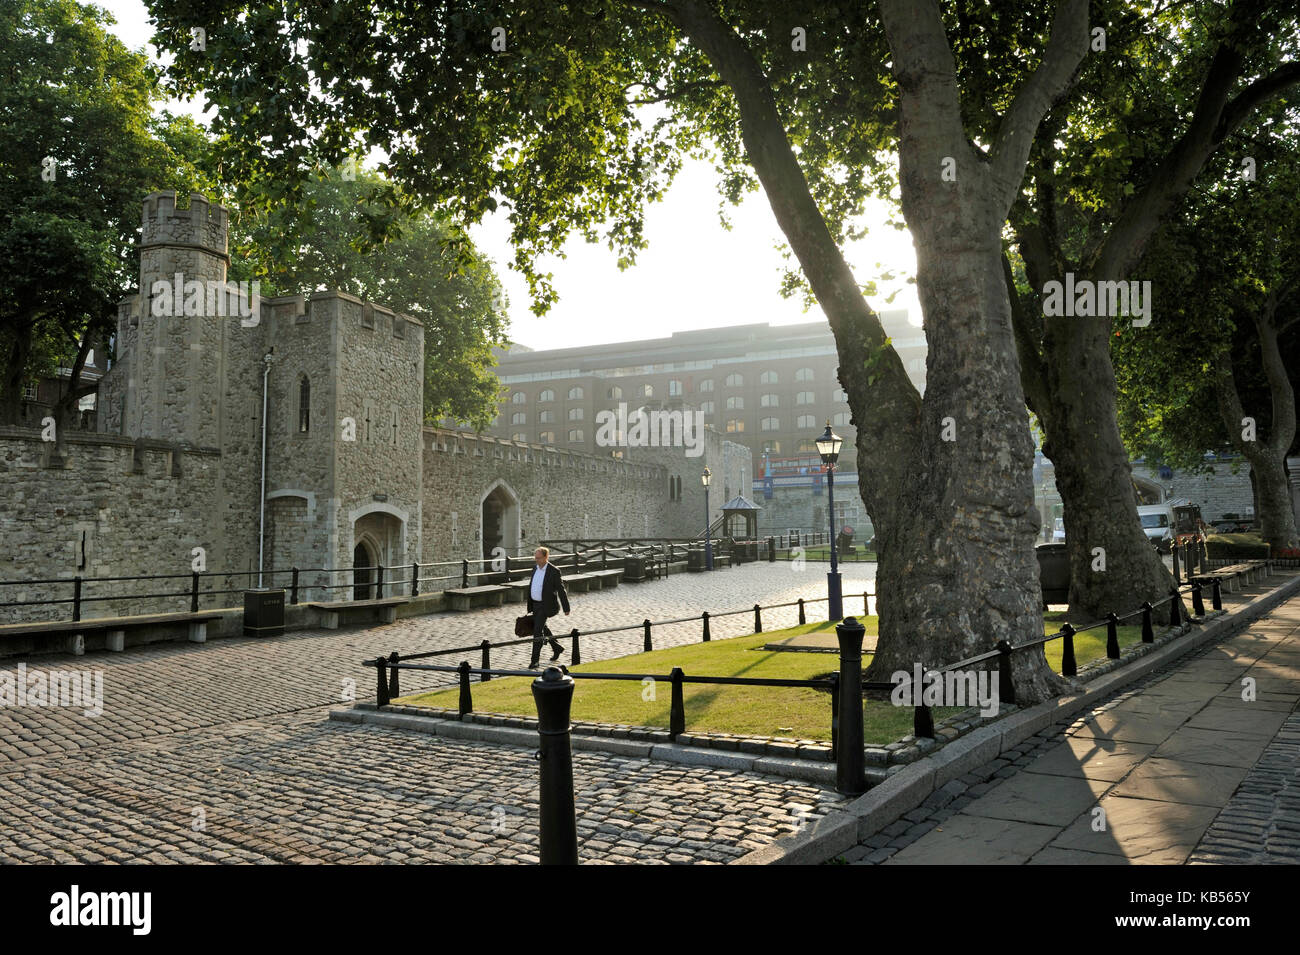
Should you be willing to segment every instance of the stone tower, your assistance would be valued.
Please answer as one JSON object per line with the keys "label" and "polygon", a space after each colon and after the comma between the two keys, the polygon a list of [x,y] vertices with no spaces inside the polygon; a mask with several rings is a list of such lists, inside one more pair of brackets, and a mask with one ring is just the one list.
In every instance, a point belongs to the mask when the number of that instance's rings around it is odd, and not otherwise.
{"label": "stone tower", "polygon": [[189,209],[178,209],[173,191],[150,194],[143,203],[140,295],[124,304],[119,320],[117,347],[119,363],[127,366],[120,432],[124,434],[216,449],[221,446],[221,377],[227,342],[233,332],[256,330],[240,327],[240,317],[221,314],[233,310],[231,297],[224,293],[229,256],[227,249],[227,209],[193,193]]}

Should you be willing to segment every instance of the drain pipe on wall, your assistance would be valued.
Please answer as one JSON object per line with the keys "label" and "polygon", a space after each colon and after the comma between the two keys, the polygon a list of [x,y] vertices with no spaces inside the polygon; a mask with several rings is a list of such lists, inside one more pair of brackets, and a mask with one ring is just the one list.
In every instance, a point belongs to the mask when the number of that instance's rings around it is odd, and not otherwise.
{"label": "drain pipe on wall", "polygon": [[258,589],[263,589],[264,557],[264,538],[266,495],[267,428],[268,382],[273,360],[273,346],[264,358],[262,417],[261,428],[262,432],[259,533],[259,552]]}

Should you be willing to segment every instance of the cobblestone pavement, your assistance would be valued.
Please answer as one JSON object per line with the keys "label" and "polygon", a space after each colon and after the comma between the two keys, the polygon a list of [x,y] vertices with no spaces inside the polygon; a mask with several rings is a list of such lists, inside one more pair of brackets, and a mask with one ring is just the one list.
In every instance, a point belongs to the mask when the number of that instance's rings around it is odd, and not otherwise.
{"label": "cobblestone pavement", "polygon": [[[1300,714],[1292,715],[1300,698],[1300,597],[1294,597],[1243,631],[1174,663],[1123,690],[1073,720],[1052,726],[987,764],[933,792],[924,804],[865,840],[841,858],[852,864],[980,863],[985,864],[1101,864],[1215,862],[1300,862]],[[1263,590],[1225,596],[1225,607]],[[1254,699],[1244,699],[1244,679],[1253,680]]]}
{"label": "cobblestone pavement", "polygon": [[1215,820],[1189,860],[1193,864],[1223,864],[1300,863],[1300,712],[1291,716],[1255,766],[1249,772],[1228,804]]}
{"label": "cobblestone pavement", "polygon": [[[536,861],[536,767],[531,750],[450,740],[375,727],[327,722],[326,712],[354,679],[360,699],[373,692],[359,661],[394,651],[413,652],[509,638],[516,607],[406,619],[389,626],[340,631],[299,631],[273,639],[221,638],[204,645],[164,644],[117,653],[32,658],[28,668],[103,671],[104,713],[96,717],[67,707],[0,708],[0,862],[199,861]],[[583,752],[575,754],[581,854],[588,861],[720,862],[742,854],[825,814],[841,797],[805,782]],[[825,566],[752,565],[574,596],[570,626],[594,628],[779,602],[825,594]],[[640,651],[640,628],[625,635],[596,636],[582,641],[585,660]],[[656,647],[698,641],[698,622],[654,628]],[[753,613],[720,618],[711,625],[716,637],[749,632]],[[869,589],[872,564],[844,567],[846,593]],[[796,610],[764,612],[765,630],[794,623]],[[523,665],[527,647],[494,655],[495,665]],[[404,693],[447,682],[402,674]]]}

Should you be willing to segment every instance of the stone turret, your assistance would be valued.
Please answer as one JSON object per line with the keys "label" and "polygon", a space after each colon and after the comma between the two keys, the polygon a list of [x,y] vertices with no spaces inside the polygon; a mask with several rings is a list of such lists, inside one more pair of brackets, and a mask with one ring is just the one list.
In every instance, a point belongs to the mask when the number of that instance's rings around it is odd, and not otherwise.
{"label": "stone turret", "polygon": [[229,260],[227,248],[228,211],[224,207],[192,193],[188,210],[176,208],[176,193],[168,191],[150,194],[143,202],[140,295],[124,303],[119,316],[118,356],[127,375],[121,430],[128,435],[213,447],[221,446],[221,368],[227,341],[240,327],[240,318],[224,288]]}

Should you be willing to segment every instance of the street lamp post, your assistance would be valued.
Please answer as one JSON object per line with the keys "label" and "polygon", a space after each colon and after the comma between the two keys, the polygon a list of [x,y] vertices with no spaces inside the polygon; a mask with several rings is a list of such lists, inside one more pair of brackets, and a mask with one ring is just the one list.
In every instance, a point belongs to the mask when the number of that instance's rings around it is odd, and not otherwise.
{"label": "street lamp post", "polygon": [[705,495],[706,534],[705,567],[707,571],[713,571],[713,556],[711,544],[711,530],[710,526],[711,514],[709,506],[709,488],[711,480],[711,470],[706,466],[701,476],[702,483]]}
{"label": "street lamp post", "polygon": [[819,454],[826,468],[827,478],[829,523],[830,529],[830,570],[827,576],[828,590],[828,619],[833,621],[843,619],[841,578],[838,570],[834,523],[833,500],[833,475],[842,444],[841,437],[832,432],[828,419],[825,432],[815,442]]}

